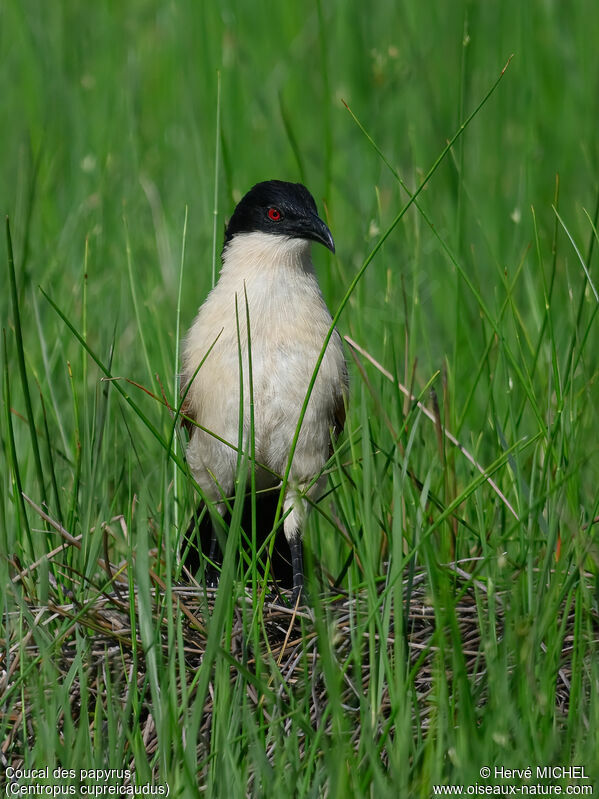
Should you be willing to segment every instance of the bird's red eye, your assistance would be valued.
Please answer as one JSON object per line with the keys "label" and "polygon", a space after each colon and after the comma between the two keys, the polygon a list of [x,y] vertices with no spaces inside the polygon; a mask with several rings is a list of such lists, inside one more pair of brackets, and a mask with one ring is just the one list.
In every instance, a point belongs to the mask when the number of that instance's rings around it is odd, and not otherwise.
{"label": "bird's red eye", "polygon": [[277,208],[273,207],[272,207],[268,209],[268,217],[273,221],[279,221],[281,218],[281,213]]}

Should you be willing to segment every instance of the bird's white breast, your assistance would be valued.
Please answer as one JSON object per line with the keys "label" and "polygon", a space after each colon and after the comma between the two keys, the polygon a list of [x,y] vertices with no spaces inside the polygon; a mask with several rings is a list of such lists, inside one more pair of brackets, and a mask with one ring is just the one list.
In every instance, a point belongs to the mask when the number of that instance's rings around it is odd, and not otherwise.
{"label": "bird's white breast", "polygon": [[[250,351],[254,410],[254,432],[257,459],[279,473],[283,471],[303,403],[332,318],[320,291],[310,258],[310,245],[307,241],[259,233],[237,235],[226,247],[219,281],[201,307],[184,343],[184,384],[189,383],[201,361],[206,358],[190,388],[188,398],[193,417],[204,427],[237,447],[243,386],[243,436],[247,444],[250,424]],[[345,365],[340,338],[335,331],[329,343],[312,391],[294,460],[294,470],[309,477],[321,468],[328,453],[329,430],[335,408],[346,388]],[[190,447],[190,463],[197,477],[202,468],[229,470],[237,455],[231,449],[229,458],[217,439],[195,430]],[[243,375],[240,381],[240,353]]]}

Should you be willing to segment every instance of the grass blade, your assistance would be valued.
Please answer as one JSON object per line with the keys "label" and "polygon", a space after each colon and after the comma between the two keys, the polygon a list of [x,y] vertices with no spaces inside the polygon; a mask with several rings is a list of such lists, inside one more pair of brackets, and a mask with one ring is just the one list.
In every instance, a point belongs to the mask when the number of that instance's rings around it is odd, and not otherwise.
{"label": "grass blade", "polygon": [[34,458],[42,501],[46,504],[46,498],[42,464],[36,430],[25,361],[22,330],[17,288],[15,268],[9,219],[7,215],[6,220],[6,232],[9,280],[17,348],[17,358],[21,383]]}

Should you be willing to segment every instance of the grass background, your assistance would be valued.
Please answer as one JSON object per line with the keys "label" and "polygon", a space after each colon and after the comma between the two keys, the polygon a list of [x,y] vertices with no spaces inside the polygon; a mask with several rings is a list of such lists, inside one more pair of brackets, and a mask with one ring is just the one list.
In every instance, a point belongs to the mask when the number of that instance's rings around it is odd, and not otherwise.
{"label": "grass background", "polygon": [[[599,81],[599,7],[593,3],[520,2],[380,3],[368,11],[359,2],[302,3],[230,2],[39,3],[4,0],[0,6],[1,172],[3,207],[10,218],[16,271],[16,302],[11,300],[8,268],[0,301],[4,332],[0,518],[4,669],[0,739],[7,762],[80,768],[134,764],[139,779],[170,784],[173,795],[194,795],[198,781],[210,795],[430,795],[433,783],[474,783],[481,766],[583,765],[598,784],[597,557],[598,475],[596,310]],[[168,621],[174,656],[165,660],[153,646],[158,625],[150,610],[147,550],[164,546],[163,579],[172,584],[176,540],[194,501],[191,486],[167,452],[173,418],[161,404],[130,384],[101,382],[102,372],[41,292],[40,285],[115,377],[128,378],[175,403],[177,319],[184,331],[211,285],[215,226],[217,257],[226,218],[242,194],[256,181],[272,177],[305,181],[327,217],[338,247],[335,258],[315,248],[316,267],[328,305],[336,310],[355,274],[408,199],[405,191],[342,104],[346,102],[410,189],[415,191],[451,136],[492,86],[512,53],[504,78],[424,188],[369,265],[340,317],[339,327],[427,402],[432,380],[444,423],[485,466],[496,464],[495,478],[520,517],[516,520],[457,450],[439,447],[435,430],[373,366],[353,367],[350,415],[332,481],[339,488],[310,519],[308,546],[334,575],[354,552],[343,586],[365,595],[370,614],[357,625],[348,662],[339,663],[327,634],[328,605],[316,600],[318,643],[327,694],[329,727],[308,725],[306,698],[263,714],[244,699],[245,674],[230,683],[229,666],[216,649],[191,693],[176,687],[184,666],[177,618]],[[129,692],[125,708],[107,680],[102,697],[88,690],[85,629],[76,631],[78,656],[66,675],[56,666],[70,620],[33,625],[33,605],[74,597],[81,606],[97,593],[102,524],[123,513],[128,536],[113,530],[111,545],[139,589],[140,656],[151,661],[146,682]],[[437,667],[429,697],[417,697],[404,638],[401,581],[414,568],[424,569],[436,618]],[[452,573],[444,563],[475,556],[481,661],[476,681],[464,671]],[[26,566],[62,542],[20,498],[20,488],[82,543],[41,566],[25,586],[11,585],[15,556]],[[339,698],[341,671],[366,660],[373,679],[359,702],[358,735]],[[194,738],[209,677],[218,702],[205,759],[198,759]],[[210,641],[223,642],[239,585],[222,598]],[[159,750],[147,755],[138,724],[142,705],[156,722]],[[569,707],[556,708],[557,669],[567,661],[571,675]],[[369,630],[383,640],[395,619],[396,644],[392,651],[363,642]],[[265,691],[277,668],[269,662],[258,676]],[[71,685],[80,684],[82,714],[71,707]],[[23,344],[28,390],[19,373],[19,342]],[[32,627],[35,652],[17,644]],[[249,619],[248,634],[260,638],[260,620]],[[564,619],[572,612],[576,623],[567,635]],[[134,399],[134,410],[117,391],[119,387]],[[467,525],[450,521],[453,506]],[[379,703],[384,684],[392,707]],[[145,415],[164,443],[148,432]]]}

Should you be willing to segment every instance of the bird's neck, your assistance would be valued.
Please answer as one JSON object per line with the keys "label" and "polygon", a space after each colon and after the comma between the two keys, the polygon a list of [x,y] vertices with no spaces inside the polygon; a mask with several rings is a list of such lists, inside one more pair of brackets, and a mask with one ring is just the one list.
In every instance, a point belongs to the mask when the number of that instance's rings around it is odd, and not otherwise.
{"label": "bird's neck", "polygon": [[311,246],[309,241],[285,236],[267,234],[260,232],[237,234],[224,248],[222,259],[221,279],[248,280],[254,273],[264,278],[270,273],[274,277],[282,271],[289,275],[295,272],[313,274],[314,271],[311,258]]}

